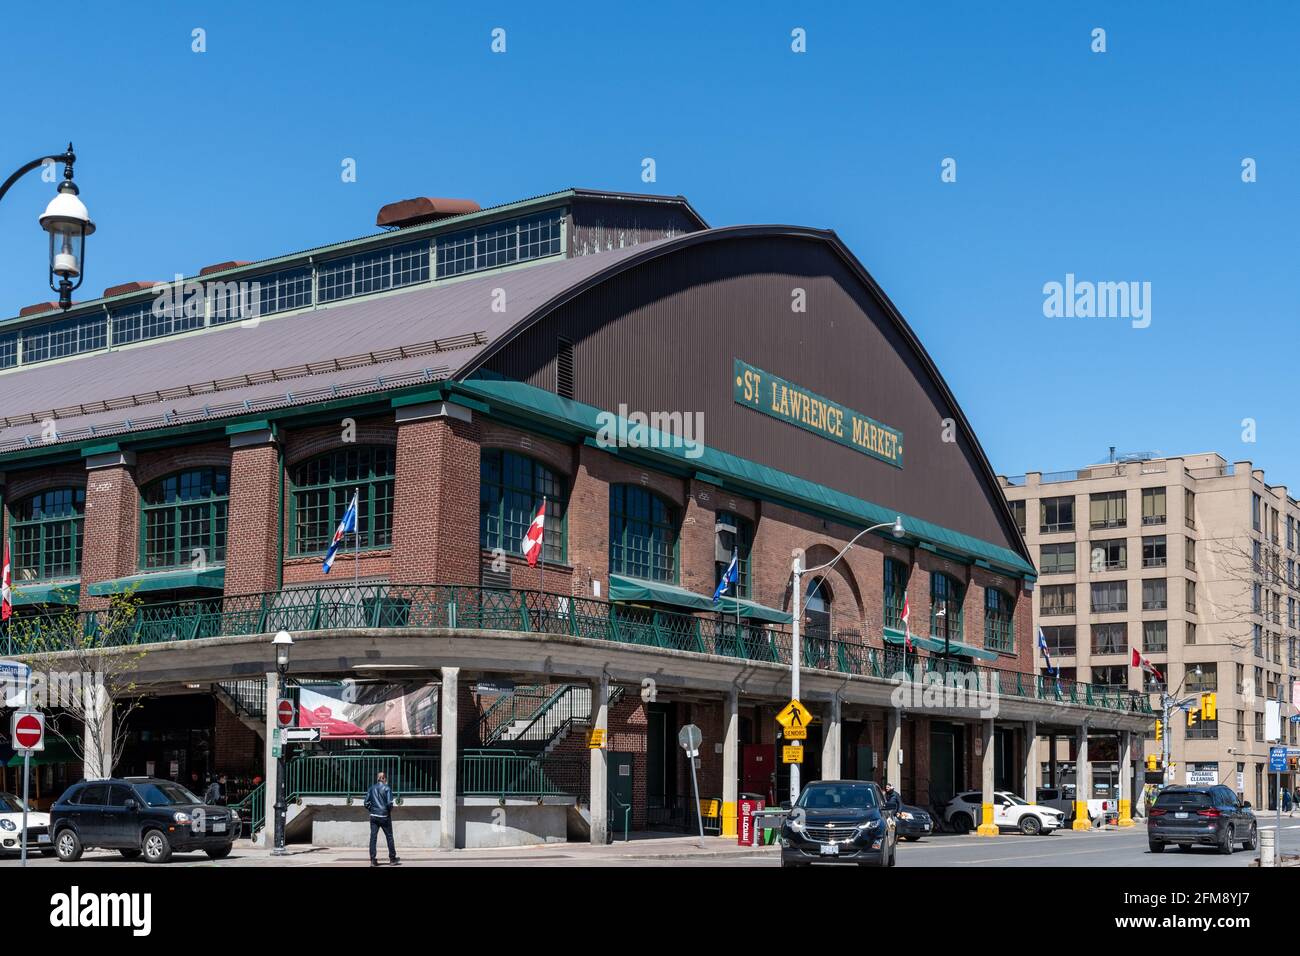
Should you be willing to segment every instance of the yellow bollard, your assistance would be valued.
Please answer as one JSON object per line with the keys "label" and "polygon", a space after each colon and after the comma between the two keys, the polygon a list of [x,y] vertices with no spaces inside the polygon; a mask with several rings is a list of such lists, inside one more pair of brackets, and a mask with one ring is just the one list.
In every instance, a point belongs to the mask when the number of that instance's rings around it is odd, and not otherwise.
{"label": "yellow bollard", "polygon": [[1136,826],[1131,816],[1131,801],[1122,798],[1119,802],[1119,817],[1117,825],[1122,828]]}
{"label": "yellow bollard", "polygon": [[977,835],[984,837],[995,837],[999,835],[999,829],[993,820],[994,814],[992,803],[984,803],[982,806],[982,822],[977,829]]}
{"label": "yellow bollard", "polygon": [[1092,829],[1088,814],[1087,805],[1086,801],[1075,801],[1075,818],[1072,825],[1072,830],[1077,831],[1088,831]]}

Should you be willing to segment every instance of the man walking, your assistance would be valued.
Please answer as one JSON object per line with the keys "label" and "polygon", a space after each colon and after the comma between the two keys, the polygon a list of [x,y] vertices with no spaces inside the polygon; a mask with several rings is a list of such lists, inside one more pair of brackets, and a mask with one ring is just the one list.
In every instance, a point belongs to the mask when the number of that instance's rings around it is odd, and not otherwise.
{"label": "man walking", "polygon": [[891,810],[896,814],[901,812],[902,806],[901,798],[891,783],[887,782],[883,790],[884,802],[884,809]]}
{"label": "man walking", "polygon": [[391,814],[393,802],[393,794],[387,782],[385,773],[379,771],[375,783],[370,787],[363,804],[370,814],[370,841],[369,845],[370,865],[377,866],[377,840],[379,831],[382,830],[386,839],[390,865],[400,865],[400,859],[396,854],[392,829]]}

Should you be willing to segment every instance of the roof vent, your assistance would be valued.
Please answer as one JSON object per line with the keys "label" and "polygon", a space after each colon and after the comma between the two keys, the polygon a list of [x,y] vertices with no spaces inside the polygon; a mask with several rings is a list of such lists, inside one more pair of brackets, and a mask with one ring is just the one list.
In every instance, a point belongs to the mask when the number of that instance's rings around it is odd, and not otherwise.
{"label": "roof vent", "polygon": [[43,302],[24,307],[18,312],[19,318],[56,310],[60,307],[57,302]]}
{"label": "roof vent", "polygon": [[429,197],[417,197],[387,204],[380,209],[376,218],[376,225],[382,228],[395,229],[480,211],[480,205],[473,200]]}
{"label": "roof vent", "polygon": [[208,265],[200,269],[199,274],[200,277],[248,265],[250,261],[232,260],[224,262]]}
{"label": "roof vent", "polygon": [[105,289],[103,293],[103,298],[109,298],[129,293],[153,289],[158,283],[154,282],[140,281],[133,281],[111,286]]}

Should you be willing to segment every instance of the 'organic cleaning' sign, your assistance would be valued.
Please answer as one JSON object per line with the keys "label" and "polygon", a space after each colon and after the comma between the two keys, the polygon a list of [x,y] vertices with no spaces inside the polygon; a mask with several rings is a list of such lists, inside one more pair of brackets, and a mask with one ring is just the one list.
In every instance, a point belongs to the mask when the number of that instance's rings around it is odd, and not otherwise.
{"label": "'organic cleaning' sign", "polygon": [[733,398],[735,402],[814,433],[900,468],[902,464],[902,435],[900,431],[735,358]]}

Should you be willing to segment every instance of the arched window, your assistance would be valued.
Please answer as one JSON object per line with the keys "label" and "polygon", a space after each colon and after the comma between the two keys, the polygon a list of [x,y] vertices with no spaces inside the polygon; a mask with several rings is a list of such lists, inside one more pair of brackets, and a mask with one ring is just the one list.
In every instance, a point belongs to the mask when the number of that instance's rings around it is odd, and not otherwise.
{"label": "arched window", "polygon": [[673,507],[656,495],[638,486],[626,485],[612,485],[610,491],[610,572],[653,580],[671,581],[676,579],[676,516]]}
{"label": "arched window", "polygon": [[85,487],[51,489],[34,494],[15,503],[10,510],[12,550],[12,579],[15,583],[77,577],[80,573],[82,548]]}
{"label": "arched window", "polygon": [[898,560],[885,558],[883,568],[883,623],[885,627],[901,630],[904,628],[902,617],[909,574],[908,566]]}
{"label": "arched window", "polygon": [[806,637],[810,640],[815,639],[824,641],[829,639],[831,632],[831,618],[832,596],[827,579],[818,577],[812,580],[807,585],[804,608],[804,617]]}
{"label": "arched window", "polygon": [[[391,446],[360,446],[327,453],[295,466],[292,473],[290,553],[296,556],[322,554],[326,551],[354,493],[358,493],[358,532],[360,548],[380,548],[391,546],[394,492],[395,449]],[[349,539],[344,545],[350,548],[358,545]]]}
{"label": "arched window", "polygon": [[142,519],[141,523],[142,563],[143,569],[159,569],[188,565],[200,558],[204,564],[220,564],[225,560],[229,482],[229,470],[218,468],[199,468],[178,473],[153,482],[142,489]]}
{"label": "arched window", "polygon": [[963,632],[963,587],[957,580],[943,573],[931,572],[931,637],[941,640],[961,641]]}
{"label": "arched window", "polygon": [[727,592],[729,596],[747,598],[751,593],[751,579],[750,568],[754,526],[752,522],[730,512],[720,510],[715,517],[715,586],[722,581],[722,577],[730,563],[734,551],[737,556],[737,581],[735,589]]}
{"label": "arched window", "polygon": [[566,558],[565,512],[566,507],[564,486],[551,470],[536,460],[512,452],[495,449],[483,449],[481,456],[480,491],[480,546],[485,549],[501,548],[507,553],[520,556],[522,540],[542,503],[546,498],[546,519],[543,543],[545,562],[563,563]]}
{"label": "arched window", "polygon": [[996,588],[985,588],[985,649],[1007,653],[1014,653],[1014,638],[1013,621],[1014,601],[1010,595]]}

